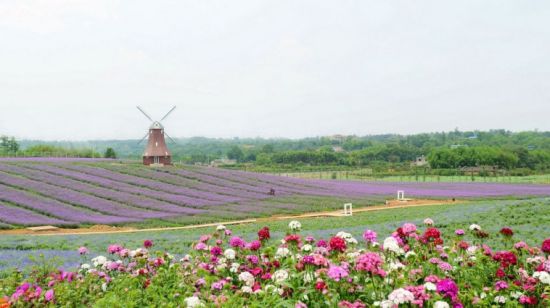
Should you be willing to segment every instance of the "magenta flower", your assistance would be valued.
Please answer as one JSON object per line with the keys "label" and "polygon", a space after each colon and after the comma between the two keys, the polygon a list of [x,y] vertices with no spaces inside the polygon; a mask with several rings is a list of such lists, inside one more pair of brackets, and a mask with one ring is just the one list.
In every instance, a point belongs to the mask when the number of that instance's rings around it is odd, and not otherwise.
{"label": "magenta flower", "polygon": [[248,242],[247,248],[253,251],[255,251],[261,248],[261,242],[259,240],[255,240],[253,241],[249,243]]}
{"label": "magenta flower", "polygon": [[497,281],[495,284],[495,290],[498,291],[505,289],[507,289],[509,287],[507,283],[508,282],[502,281]]}
{"label": "magenta flower", "polygon": [[363,234],[363,239],[368,243],[372,243],[377,241],[377,234],[375,231],[367,229]]}
{"label": "magenta flower", "polygon": [[80,255],[84,255],[88,253],[90,251],[85,247],[83,246],[79,248],[78,251]]}
{"label": "magenta flower", "polygon": [[229,244],[233,247],[237,247],[244,248],[246,244],[244,240],[237,236],[233,236],[229,241]]}
{"label": "magenta flower", "polygon": [[457,229],[456,231],[455,229],[455,234],[459,236],[461,236],[465,234],[465,231],[462,229]]}
{"label": "magenta flower", "polygon": [[150,240],[145,240],[143,244],[143,245],[145,248],[149,248],[153,246],[153,242]]}
{"label": "magenta flower", "polygon": [[456,298],[456,297],[458,293],[458,287],[455,282],[451,279],[447,278],[447,279],[440,280],[436,285],[436,289],[438,293],[442,295],[444,297],[448,297],[452,299]]}

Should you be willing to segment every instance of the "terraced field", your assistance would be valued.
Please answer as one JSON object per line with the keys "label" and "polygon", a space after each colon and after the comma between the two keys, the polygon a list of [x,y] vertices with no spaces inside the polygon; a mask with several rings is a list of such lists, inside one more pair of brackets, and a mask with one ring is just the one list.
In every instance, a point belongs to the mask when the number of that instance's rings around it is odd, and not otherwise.
{"label": "terraced field", "polygon": [[[108,161],[48,159],[17,160],[0,160],[0,229],[27,225],[46,225],[133,224],[142,223],[168,226],[185,223],[192,223],[340,208],[344,202],[353,202],[355,206],[366,206],[394,196],[397,190],[403,190],[411,197],[449,198],[482,198],[512,196],[516,197],[533,196],[550,196],[550,186],[542,185],[463,183],[393,183],[297,179],[263,174],[195,166],[169,167],[154,169],[135,164],[125,164]],[[274,196],[267,193],[272,189],[276,190]]]}

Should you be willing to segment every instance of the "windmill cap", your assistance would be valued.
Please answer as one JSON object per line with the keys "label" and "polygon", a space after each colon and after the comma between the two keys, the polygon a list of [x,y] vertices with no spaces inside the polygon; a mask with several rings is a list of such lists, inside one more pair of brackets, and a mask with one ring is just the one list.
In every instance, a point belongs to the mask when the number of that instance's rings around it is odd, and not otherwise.
{"label": "windmill cap", "polygon": [[163,129],[163,127],[160,122],[156,121],[152,123],[150,127],[150,129]]}

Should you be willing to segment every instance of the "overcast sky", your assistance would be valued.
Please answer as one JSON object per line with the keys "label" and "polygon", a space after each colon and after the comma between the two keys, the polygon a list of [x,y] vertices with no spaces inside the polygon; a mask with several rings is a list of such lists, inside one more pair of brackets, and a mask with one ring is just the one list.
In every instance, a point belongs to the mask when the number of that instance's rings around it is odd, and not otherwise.
{"label": "overcast sky", "polygon": [[335,1],[259,0],[241,1],[35,0],[19,1],[1,0],[0,5],[0,133],[22,138],[75,140],[84,139],[140,139],[146,132],[149,122],[134,106],[139,105],[158,119],[173,105],[179,106],[164,123],[169,134],[174,137],[206,136],[213,137],[298,137],[337,134],[415,133],[419,132],[500,128],[514,130],[550,130],[550,1],[440,1]]}

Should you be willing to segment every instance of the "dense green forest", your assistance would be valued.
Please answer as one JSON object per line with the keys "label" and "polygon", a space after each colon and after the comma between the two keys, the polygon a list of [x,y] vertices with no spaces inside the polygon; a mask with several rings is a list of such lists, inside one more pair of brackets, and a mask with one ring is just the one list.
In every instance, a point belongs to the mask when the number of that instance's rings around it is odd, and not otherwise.
{"label": "dense green forest", "polygon": [[[512,132],[504,130],[478,131],[456,131],[407,135],[332,136],[297,139],[272,139],[250,138],[217,139],[200,137],[175,139],[176,143],[168,143],[175,161],[185,163],[208,163],[216,159],[225,158],[236,160],[238,167],[256,168],[266,170],[321,170],[369,167],[379,170],[391,168],[395,169],[408,170],[412,168],[410,162],[422,155],[426,156],[432,169],[457,169],[466,167],[487,166],[501,170],[524,170],[534,172],[546,172],[550,170],[550,132]],[[115,149],[118,158],[140,158],[144,147],[135,140],[111,140],[76,142],[61,141],[51,142],[20,140],[15,151],[32,156],[39,152],[48,153],[48,148],[60,152],[66,151],[68,155],[92,157],[98,156],[109,148]],[[0,144],[2,154],[14,152],[13,139],[3,137]]]}

